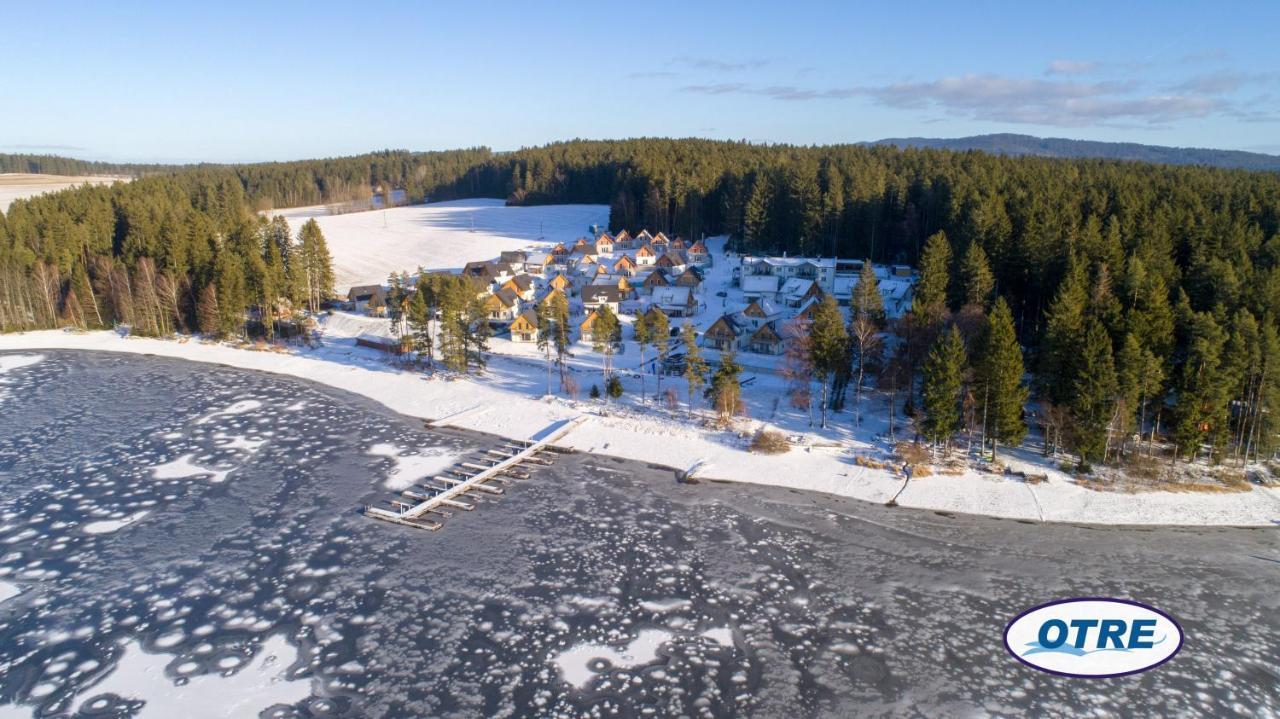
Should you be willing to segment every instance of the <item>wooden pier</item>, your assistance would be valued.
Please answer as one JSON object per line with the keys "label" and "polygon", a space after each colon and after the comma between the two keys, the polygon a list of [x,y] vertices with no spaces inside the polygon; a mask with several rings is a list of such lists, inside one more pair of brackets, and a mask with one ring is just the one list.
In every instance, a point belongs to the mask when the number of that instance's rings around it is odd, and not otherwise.
{"label": "wooden pier", "polygon": [[443,526],[439,520],[453,515],[451,510],[472,511],[483,500],[481,495],[498,496],[506,492],[503,486],[516,479],[527,479],[532,475],[520,466],[532,469],[549,466],[554,463],[545,455],[554,449],[554,443],[587,420],[587,416],[580,416],[544,431],[540,440],[509,440],[499,448],[486,450],[481,457],[472,457],[427,480],[422,480],[412,488],[402,491],[398,498],[383,501],[390,509],[369,505],[364,507],[364,514],[372,518],[422,529],[437,530]]}

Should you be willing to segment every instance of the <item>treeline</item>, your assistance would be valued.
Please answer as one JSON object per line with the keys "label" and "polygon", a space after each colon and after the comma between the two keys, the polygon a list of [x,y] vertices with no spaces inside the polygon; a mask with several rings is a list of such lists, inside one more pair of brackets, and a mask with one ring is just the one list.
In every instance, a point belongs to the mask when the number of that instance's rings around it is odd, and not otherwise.
{"label": "treeline", "polygon": [[179,168],[173,165],[136,163],[116,163],[81,160],[53,155],[19,154],[0,153],[0,173],[21,173],[77,176],[90,175],[104,175],[138,177],[145,175],[171,172]]}
{"label": "treeline", "polygon": [[278,332],[297,332],[302,308],[314,311],[333,294],[332,262],[322,233],[312,220],[294,238],[284,218],[267,219],[250,211],[242,186],[232,178],[214,179],[201,171],[143,178],[109,187],[85,187],[14,202],[0,218],[0,331],[66,326],[92,329],[127,324],[138,334],[155,335],[199,331],[209,335],[273,336]]}

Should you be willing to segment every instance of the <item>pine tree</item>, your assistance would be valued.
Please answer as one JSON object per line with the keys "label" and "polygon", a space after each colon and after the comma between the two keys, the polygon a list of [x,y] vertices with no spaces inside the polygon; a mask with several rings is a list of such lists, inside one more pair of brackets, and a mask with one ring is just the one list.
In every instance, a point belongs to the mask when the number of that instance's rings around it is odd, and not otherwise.
{"label": "pine tree", "polygon": [[597,311],[592,327],[593,350],[604,355],[603,375],[606,382],[612,373],[612,359],[621,331],[619,320],[607,304],[602,304]]}
{"label": "pine tree", "polygon": [[221,335],[221,314],[218,304],[217,289],[215,284],[211,282],[203,287],[200,293],[197,310],[199,331],[209,337],[217,337]]}
{"label": "pine tree", "polygon": [[1085,338],[1087,300],[1087,278],[1083,268],[1073,259],[1046,315],[1046,326],[1041,353],[1039,380],[1042,391],[1053,404],[1062,405],[1069,401],[1079,372],[1080,350]]}
{"label": "pine tree", "polygon": [[215,272],[218,290],[217,294],[220,313],[220,326],[223,333],[232,334],[240,330],[243,326],[245,318],[245,309],[248,303],[246,280],[241,259],[234,252],[224,251],[218,254]]}
{"label": "pine tree", "polygon": [[322,302],[334,294],[334,277],[332,267],[332,258],[327,247],[327,243],[317,222],[312,218],[303,225],[299,232],[298,258],[301,266],[299,275],[304,286],[309,310],[314,314],[318,312]]}
{"label": "pine tree", "polygon": [[984,434],[993,440],[992,454],[994,459],[996,442],[1012,445],[1020,444],[1027,430],[1023,417],[1023,410],[1029,394],[1022,382],[1024,371],[1023,356],[1017,338],[1011,311],[1003,297],[997,297],[987,318],[987,325],[978,354],[976,373],[977,385],[975,389],[984,406]]}
{"label": "pine tree", "polygon": [[952,436],[959,429],[961,422],[960,405],[963,376],[966,360],[963,341],[958,330],[953,326],[936,340],[924,365],[922,401],[924,416],[921,426],[922,434],[933,443],[942,443],[949,449]]}
{"label": "pine tree", "polygon": [[552,339],[556,356],[556,362],[560,372],[561,389],[566,389],[566,359],[571,343],[569,316],[569,308],[567,300],[562,293],[557,293],[552,297],[549,320],[552,324]]}
{"label": "pine tree", "polygon": [[553,321],[550,316],[550,308],[538,302],[535,307],[537,339],[536,344],[537,348],[544,353],[546,380],[545,395],[552,395],[551,383],[552,369]]}
{"label": "pine tree", "polygon": [[722,424],[726,424],[741,413],[742,403],[739,376],[743,370],[736,360],[736,356],[732,349],[721,353],[719,365],[711,380],[707,395]]}
{"label": "pine tree", "polygon": [[833,379],[849,365],[848,337],[838,305],[833,297],[826,294],[813,310],[809,333],[810,362],[821,382],[821,427],[826,429],[829,404],[829,395]]}
{"label": "pine tree", "polygon": [[638,346],[639,360],[639,372],[641,384],[640,398],[642,403],[646,401],[645,378],[647,371],[645,360],[645,350],[651,340],[647,314],[642,312],[637,312],[633,324],[633,333]]}
{"label": "pine tree", "polygon": [[648,313],[647,328],[656,355],[657,381],[656,395],[662,395],[661,385],[664,374],[664,361],[671,342],[669,321],[665,313],[655,308]]}
{"label": "pine tree", "polygon": [[865,260],[851,298],[851,311],[854,317],[865,317],[878,327],[882,327],[885,319],[885,313],[883,299],[874,268],[869,260]]}
{"label": "pine tree", "polygon": [[688,386],[688,401],[689,411],[692,416],[694,408],[694,397],[705,382],[705,374],[707,370],[707,366],[697,342],[696,331],[691,323],[685,322],[682,331],[682,341],[685,353],[685,362],[684,377]]}
{"label": "pine tree", "polygon": [[947,294],[950,278],[952,259],[952,250],[945,233],[940,231],[928,238],[921,256],[919,266],[919,278],[914,288],[912,311],[924,321],[928,323],[936,323],[945,316],[947,308]]}
{"label": "pine tree", "polygon": [[1118,406],[1116,414],[1117,424],[1116,430],[1121,439],[1116,451],[1123,453],[1126,448],[1125,438],[1130,436],[1135,428],[1140,435],[1146,420],[1146,407],[1152,398],[1159,396],[1164,382],[1164,373],[1161,364],[1151,351],[1142,345],[1134,333],[1127,332],[1116,358]]}
{"label": "pine tree", "polygon": [[959,276],[960,282],[959,290],[956,294],[962,307],[971,305],[980,307],[984,312],[988,309],[995,286],[995,281],[987,255],[980,244],[971,241],[962,259]]}
{"label": "pine tree", "polygon": [[420,360],[425,354],[429,365],[433,363],[433,349],[434,341],[432,336],[431,327],[434,311],[433,302],[434,289],[424,280],[420,270],[416,291],[413,294],[408,307],[407,316],[408,325],[412,340],[412,347]]}
{"label": "pine tree", "polygon": [[1070,432],[1072,447],[1080,457],[1082,469],[1087,469],[1091,462],[1103,459],[1108,448],[1110,427],[1114,412],[1114,404],[1118,389],[1110,335],[1099,320],[1093,319],[1088,322],[1083,344],[1075,350],[1080,354],[1079,369],[1072,384],[1069,405],[1072,427]]}
{"label": "pine tree", "polygon": [[1213,439],[1227,424],[1228,387],[1222,374],[1222,355],[1227,336],[1210,313],[1192,313],[1189,321],[1184,360],[1180,369],[1176,388],[1177,400],[1173,438],[1177,451],[1192,462],[1201,445]]}

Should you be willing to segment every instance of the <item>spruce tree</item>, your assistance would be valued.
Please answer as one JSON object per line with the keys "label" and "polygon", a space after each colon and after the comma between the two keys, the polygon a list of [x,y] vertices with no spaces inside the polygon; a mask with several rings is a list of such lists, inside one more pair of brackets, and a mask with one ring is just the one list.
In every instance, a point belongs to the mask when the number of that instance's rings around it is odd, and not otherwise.
{"label": "spruce tree", "polygon": [[959,276],[960,282],[960,291],[956,293],[962,307],[971,305],[980,307],[984,311],[989,307],[995,286],[995,280],[986,253],[978,242],[970,242],[962,259]]}
{"label": "spruce tree", "polygon": [[645,360],[645,351],[651,340],[647,313],[637,311],[633,323],[633,333],[638,347],[639,359],[639,371],[641,386],[640,398],[642,403],[646,401],[645,378],[647,371]]}
{"label": "spruce tree", "polygon": [[1071,436],[1072,448],[1080,455],[1081,469],[1087,469],[1091,462],[1103,459],[1108,447],[1110,426],[1114,413],[1114,405],[1118,389],[1110,335],[1100,321],[1093,319],[1088,322],[1083,344],[1076,349],[1080,355],[1079,368],[1072,385],[1069,407],[1072,424]]}
{"label": "spruce tree", "polygon": [[1080,349],[1085,338],[1087,301],[1088,302],[1087,277],[1083,267],[1072,259],[1065,278],[1059,286],[1055,297],[1046,314],[1044,339],[1042,343],[1039,378],[1041,390],[1054,405],[1064,405],[1070,400],[1079,369]]}
{"label": "spruce tree", "polygon": [[879,327],[883,326],[885,315],[883,300],[878,281],[874,268],[869,260],[865,260],[851,299],[851,312],[855,318],[861,316],[867,318]]}
{"label": "spruce tree", "polygon": [[571,344],[571,330],[569,320],[569,306],[566,297],[561,293],[557,293],[551,298],[549,320],[552,326],[552,342],[555,352],[557,366],[559,370],[562,391],[566,387],[566,375],[567,367],[566,360]]}
{"label": "spruce tree", "polygon": [[1015,446],[1021,442],[1027,430],[1023,417],[1023,410],[1028,397],[1028,392],[1022,381],[1024,371],[1023,356],[1017,338],[1011,311],[1003,297],[997,297],[987,318],[987,324],[978,354],[976,394],[984,406],[983,412],[985,417],[984,434],[993,440],[992,451],[994,459],[996,442]]}
{"label": "spruce tree", "polygon": [[826,294],[814,309],[809,329],[809,346],[811,362],[815,372],[820,378],[822,390],[821,395],[822,412],[821,417],[821,426],[826,429],[829,404],[829,395],[833,379],[849,365],[848,337],[838,305],[832,296]]}
{"label": "spruce tree", "polygon": [[739,376],[742,370],[736,359],[736,355],[731,349],[721,353],[719,365],[711,380],[707,395],[722,424],[728,423],[734,417],[741,413],[742,403]]}
{"label": "spruce tree", "polygon": [[661,385],[664,374],[664,361],[671,342],[669,321],[665,313],[655,308],[649,311],[646,324],[657,359],[656,364],[657,369],[656,394],[661,396]]}
{"label": "spruce tree", "polygon": [[682,339],[685,355],[685,362],[684,377],[688,386],[688,401],[689,411],[692,416],[694,408],[694,397],[705,382],[705,374],[707,370],[707,365],[701,354],[701,350],[697,343],[696,331],[691,323],[685,322],[682,331]]}
{"label": "spruce tree", "polygon": [[928,237],[919,262],[919,277],[913,291],[912,311],[926,323],[936,323],[945,316],[947,308],[947,296],[951,273],[952,249],[944,231],[940,231]]}
{"label": "spruce tree", "polygon": [[1222,372],[1222,355],[1227,335],[1209,312],[1196,312],[1190,316],[1184,352],[1185,358],[1180,368],[1176,386],[1177,400],[1173,438],[1178,453],[1192,461],[1201,445],[1212,440],[1226,426],[1228,414],[1228,386]]}
{"label": "spruce tree", "polygon": [[921,425],[922,434],[931,442],[942,443],[949,449],[951,438],[960,427],[961,422],[960,405],[962,382],[966,359],[963,341],[957,328],[953,326],[935,341],[924,364],[922,400],[924,416]]}

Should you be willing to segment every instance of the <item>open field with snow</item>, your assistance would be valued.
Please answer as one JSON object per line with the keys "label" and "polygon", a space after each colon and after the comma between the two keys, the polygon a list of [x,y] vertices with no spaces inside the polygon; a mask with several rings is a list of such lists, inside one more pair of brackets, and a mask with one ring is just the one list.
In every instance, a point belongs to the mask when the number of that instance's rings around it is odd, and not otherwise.
{"label": "open field with snow", "polygon": [[[841,415],[827,432],[803,432],[802,444],[782,456],[746,452],[744,439],[735,433],[684,422],[682,415],[651,406],[615,405],[544,397],[545,378],[539,361],[496,355],[482,378],[436,378],[390,366],[379,352],[356,347],[353,341],[334,337],[319,349],[291,353],[252,351],[220,344],[119,337],[109,332],[78,333],[43,331],[0,336],[0,350],[77,349],[153,354],[301,377],[369,397],[400,413],[429,420],[448,418],[448,425],[515,438],[528,438],[552,423],[588,413],[593,418],[559,443],[574,449],[694,470],[699,478],[774,485],[883,503],[896,496],[898,505],[942,511],[965,512],[1025,520],[1087,523],[1274,526],[1280,519],[1280,492],[1264,486],[1234,493],[1107,492],[1084,488],[1066,474],[1045,467],[1034,452],[1019,452],[1017,462],[1038,467],[1048,478],[1039,484],[967,470],[960,474],[907,479],[892,469],[856,465],[854,455],[875,452],[877,423],[869,417],[858,434],[848,430],[848,414]],[[746,392],[756,415],[775,418],[750,422],[803,431],[803,417],[768,407],[767,389]],[[581,351],[576,359],[579,372],[591,371],[589,353]],[[628,398],[639,390],[636,376],[625,376]],[[677,379],[666,382],[683,390]]]}
{"label": "open field with snow", "polygon": [[108,184],[118,181],[128,181],[128,177],[100,176],[69,176],[16,173],[0,173],[0,212],[5,212],[13,201],[86,184]]}
{"label": "open field with snow", "polygon": [[338,292],[343,295],[350,286],[385,282],[390,272],[415,271],[419,266],[429,269],[456,269],[473,260],[491,259],[506,250],[543,249],[589,234],[591,224],[608,224],[607,205],[562,205],[507,208],[501,199],[468,199],[330,216],[323,205],[274,211],[287,218],[295,234],[306,220],[314,218],[321,227],[333,257]]}

